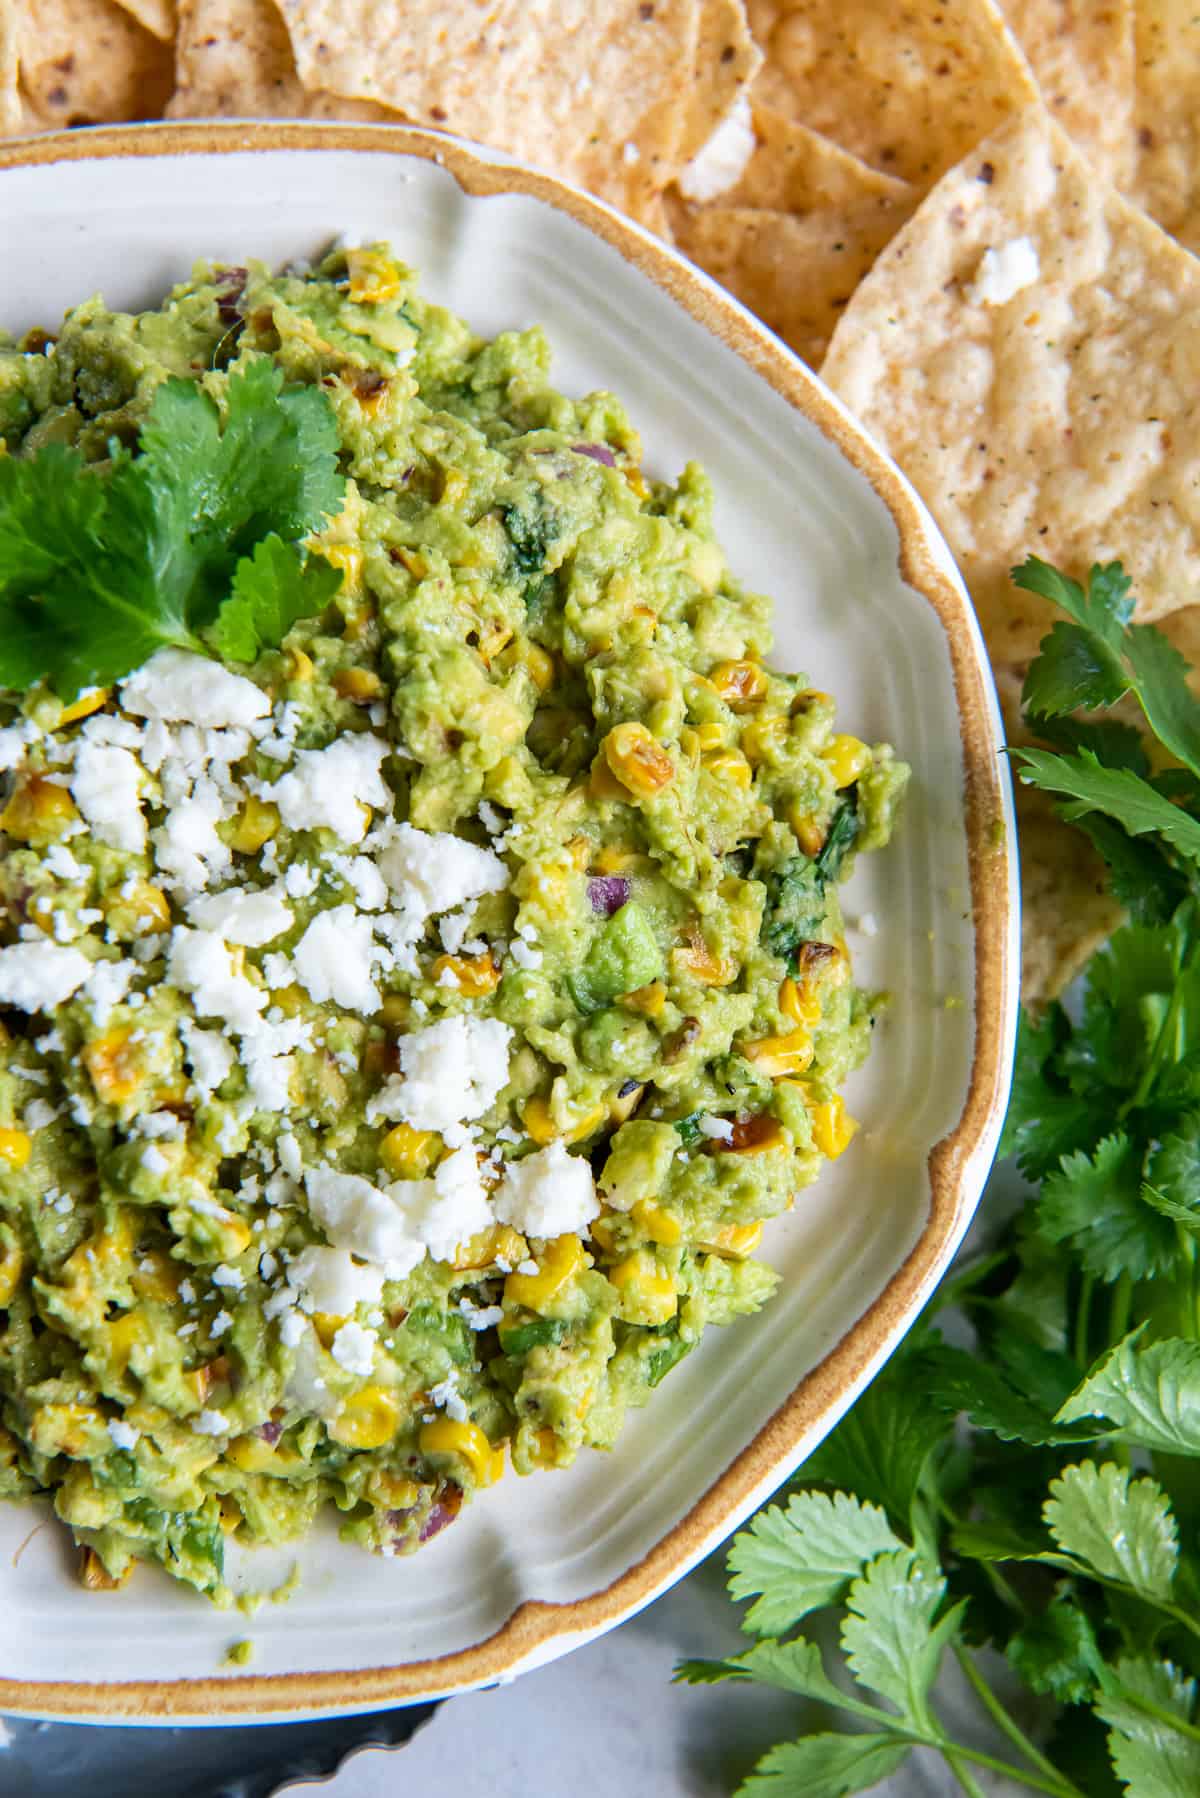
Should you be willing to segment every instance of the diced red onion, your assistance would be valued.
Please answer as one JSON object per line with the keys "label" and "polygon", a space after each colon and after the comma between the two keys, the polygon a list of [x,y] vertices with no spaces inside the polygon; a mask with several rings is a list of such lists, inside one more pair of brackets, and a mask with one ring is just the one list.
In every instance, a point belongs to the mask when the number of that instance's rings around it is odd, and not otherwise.
{"label": "diced red onion", "polygon": [[241,316],[239,304],[247,278],[247,269],[240,267],[232,267],[219,270],[220,285],[216,295],[219,318],[229,326],[238,321]]}
{"label": "diced red onion", "polygon": [[419,1543],[423,1544],[439,1533],[452,1522],[458,1513],[458,1507],[450,1507],[438,1501],[432,1507],[426,1520],[419,1533]]}
{"label": "diced red onion", "polygon": [[620,875],[592,877],[588,883],[588,896],[593,912],[609,918],[630,900],[631,884],[629,878]]}
{"label": "diced red onion", "polygon": [[587,457],[608,467],[616,467],[615,457],[612,452],[606,445],[593,443],[581,443],[571,446],[574,453]]}
{"label": "diced red onion", "polygon": [[276,1446],[281,1436],[283,1428],[281,1423],[269,1420],[259,1426],[257,1433],[261,1439],[271,1446]]}

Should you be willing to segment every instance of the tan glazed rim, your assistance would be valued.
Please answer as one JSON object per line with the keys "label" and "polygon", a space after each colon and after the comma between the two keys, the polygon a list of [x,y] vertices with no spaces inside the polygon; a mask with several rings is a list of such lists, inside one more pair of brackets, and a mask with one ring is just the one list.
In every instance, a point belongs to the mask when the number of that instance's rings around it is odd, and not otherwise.
{"label": "tan glazed rim", "polygon": [[963,750],[965,818],[974,937],[974,1043],[969,1087],[960,1119],[929,1153],[930,1211],[920,1238],[886,1288],[681,1520],[638,1562],[606,1587],[570,1602],[523,1601],[499,1629],[472,1647],[440,1657],[363,1670],[152,1681],[99,1682],[0,1680],[0,1711],[93,1720],[250,1717],[282,1719],[296,1713],[367,1711],[421,1700],[494,1681],[544,1654],[556,1638],[596,1634],[640,1608],[719,1540],[730,1519],[780,1469],[901,1333],[924,1297],[969,1204],[963,1181],[1006,1101],[1013,1008],[1011,850],[992,702],[968,600],[936,557],[918,501],[887,460],[780,341],[682,259],[602,204],[544,174],[494,160],[455,140],[407,126],[225,121],[92,129],[0,145],[0,170],[122,158],[325,150],[396,154],[440,163],[469,196],[521,194],[567,214],[618,252],[739,357],[830,440],[884,501],[899,533],[902,580],[929,602],[944,629],[950,654]]}

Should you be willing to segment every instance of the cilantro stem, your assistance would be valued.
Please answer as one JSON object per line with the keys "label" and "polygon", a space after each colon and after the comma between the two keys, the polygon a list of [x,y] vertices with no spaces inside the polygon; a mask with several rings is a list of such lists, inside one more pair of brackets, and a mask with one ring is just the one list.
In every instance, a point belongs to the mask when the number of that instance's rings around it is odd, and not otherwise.
{"label": "cilantro stem", "polygon": [[1086,1369],[1090,1365],[1089,1342],[1090,1311],[1095,1282],[1094,1276],[1089,1273],[1083,1273],[1076,1312],[1073,1339],[1074,1358],[1079,1366]]}
{"label": "cilantro stem", "polygon": [[961,1643],[955,1645],[954,1654],[963,1672],[992,1721],[1032,1766],[1059,1783],[1060,1789],[1075,1792],[1076,1788],[1062,1781],[1062,1777],[1052,1763],[1025,1734],[979,1670],[966,1648]]}
{"label": "cilantro stem", "polygon": [[1114,1345],[1122,1340],[1128,1331],[1132,1304],[1133,1284],[1129,1273],[1124,1273],[1114,1288],[1110,1309],[1110,1342]]}
{"label": "cilantro stem", "polygon": [[969,1770],[959,1764],[957,1752],[947,1743],[942,1750],[944,1759],[968,1798],[986,1798],[982,1788]]}
{"label": "cilantro stem", "polygon": [[[1169,1041],[1177,1034],[1183,989],[1183,979],[1177,976],[1167,1009],[1141,1079],[1135,1092],[1118,1110],[1118,1119],[1123,1122],[1130,1112],[1140,1109],[1145,1103],[1153,1087]],[[1180,975],[1187,970],[1181,968]]]}

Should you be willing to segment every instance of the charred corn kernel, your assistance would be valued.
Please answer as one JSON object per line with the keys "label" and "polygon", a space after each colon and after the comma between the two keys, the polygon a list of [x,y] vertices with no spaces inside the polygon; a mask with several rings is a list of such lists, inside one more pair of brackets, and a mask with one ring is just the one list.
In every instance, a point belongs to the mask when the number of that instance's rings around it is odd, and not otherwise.
{"label": "charred corn kernel", "polygon": [[0,1128],[0,1164],[18,1171],[27,1165],[32,1151],[32,1140],[29,1134],[22,1129],[12,1128]]}
{"label": "charred corn kernel", "polygon": [[787,808],[787,819],[801,849],[805,854],[814,857],[819,853],[823,845],[825,832],[814,816],[794,804]]}
{"label": "charred corn kernel", "polygon": [[139,1255],[131,1270],[130,1279],[134,1290],[140,1298],[156,1300],[163,1303],[171,1303],[177,1298],[179,1285],[183,1276],[183,1268],[162,1251],[154,1250]]}
{"label": "charred corn kernel", "polygon": [[813,1047],[808,1030],[800,1029],[786,1036],[769,1036],[741,1045],[738,1052],[764,1074],[773,1078],[804,1071],[812,1063]]}
{"label": "charred corn kernel", "polygon": [[400,1407],[393,1393],[381,1386],[372,1385],[348,1396],[328,1432],[334,1439],[345,1446],[361,1449],[380,1448],[395,1436],[400,1421]]}
{"label": "charred corn kernel", "polygon": [[555,668],[553,659],[547,651],[536,643],[528,642],[523,646],[522,655],[523,663],[539,691],[547,691],[553,683]]}
{"label": "charred corn kernel", "polygon": [[792,715],[802,715],[817,706],[833,708],[835,703],[831,695],[820,689],[805,689],[795,695],[789,708]]}
{"label": "charred corn kernel", "polygon": [[110,1362],[119,1374],[125,1373],[135,1350],[152,1342],[152,1333],[144,1317],[139,1312],[130,1312],[108,1324],[105,1334]]}
{"label": "charred corn kernel", "polygon": [[547,1241],[536,1274],[510,1273],[506,1279],[503,1298],[505,1306],[512,1309],[521,1306],[534,1311],[540,1311],[553,1300],[584,1266],[584,1251],[580,1239],[572,1234],[565,1234]]}
{"label": "charred corn kernel", "polygon": [[676,947],[672,952],[672,959],[681,973],[704,984],[716,986],[728,985],[734,978],[737,972],[736,964],[716,956],[698,932],[685,943]]}
{"label": "charred corn kernel", "polygon": [[639,468],[633,465],[628,465],[622,470],[626,482],[639,500],[644,500],[649,496],[650,490]]}
{"label": "charred corn kernel", "polygon": [[717,780],[747,789],[752,785],[753,771],[747,758],[737,750],[722,749],[704,754],[701,765]]}
{"label": "charred corn kernel", "polygon": [[659,626],[659,616],[652,608],[642,604],[635,604],[632,608],[631,617],[638,620],[641,628],[641,633],[644,639],[653,639],[657,634]]}
{"label": "charred corn kernel", "polygon": [[245,803],[230,841],[230,846],[235,852],[247,854],[255,853],[277,834],[280,827],[280,814],[274,803],[252,796]]}
{"label": "charred corn kernel", "polygon": [[313,662],[306,652],[297,648],[291,648],[284,654],[283,663],[285,676],[290,682],[307,683],[314,678],[315,670]]}
{"label": "charred corn kernel", "polygon": [[311,1318],[315,1331],[321,1343],[326,1349],[330,1348],[335,1337],[345,1321],[344,1317],[324,1312],[312,1312]]}
{"label": "charred corn kernel", "polygon": [[491,619],[479,633],[478,647],[479,653],[486,665],[490,667],[513,638],[512,628],[504,619]]}
{"label": "charred corn kernel", "polygon": [[450,467],[442,470],[441,485],[439,498],[448,505],[457,505],[467,498],[470,491],[470,481],[464,471],[456,467]]}
{"label": "charred corn kernel", "polygon": [[661,791],[673,779],[674,767],[670,757],[645,726],[637,722],[626,722],[614,727],[603,739],[602,750],[610,771],[625,788],[637,797],[650,797]]}
{"label": "charred corn kernel", "polygon": [[640,1200],[632,1207],[632,1217],[644,1233],[653,1241],[662,1245],[673,1246],[682,1240],[682,1226],[677,1218],[648,1200]]}
{"label": "charred corn kernel", "polygon": [[25,1259],[20,1247],[14,1243],[7,1246],[0,1258],[0,1308],[7,1306],[18,1286],[24,1269]]}
{"label": "charred corn kernel", "polygon": [[88,1547],[81,1547],[79,1559],[78,1576],[82,1585],[89,1590],[94,1591],[119,1589],[127,1582],[133,1567],[132,1561],[118,1577],[108,1572],[96,1551]]}
{"label": "charred corn kernel", "polygon": [[86,718],[100,710],[107,702],[111,693],[111,688],[92,688],[82,693],[61,712],[56,729]]}
{"label": "charred corn kernel", "polygon": [[543,1427],[536,1432],[534,1446],[530,1453],[530,1459],[536,1467],[551,1467],[556,1464],[558,1451],[558,1438],[553,1430]]}
{"label": "charred corn kernel", "polygon": [[629,1090],[622,1089],[609,1103],[608,1114],[610,1121],[618,1124],[627,1121],[637,1106],[645,1090],[644,1084],[628,1084]]}
{"label": "charred corn kernel", "polygon": [[78,819],[78,812],[66,787],[39,775],[30,775],[17,784],[0,818],[0,828],[10,836],[35,846],[43,846],[58,837],[68,825]]}
{"label": "charred corn kernel", "polygon": [[[81,1456],[103,1425],[98,1411],[93,1407],[76,1402],[40,1406],[34,1414],[30,1434],[34,1447],[42,1454],[64,1453],[75,1458]],[[103,1439],[108,1442],[106,1431]]]}
{"label": "charred corn kernel", "polygon": [[169,902],[160,888],[148,882],[138,881],[131,890],[126,901],[139,934],[151,934],[166,931],[171,928],[171,912]]}
{"label": "charred corn kernel", "polygon": [[786,1140],[782,1127],[776,1119],[766,1114],[760,1113],[744,1121],[735,1124],[732,1138],[726,1143],[714,1143],[713,1148],[718,1152],[729,1152],[747,1156],[773,1152],[782,1146]]}
{"label": "charred corn kernel", "polygon": [[622,1294],[622,1312],[626,1321],[652,1326],[667,1322],[677,1312],[678,1300],[674,1278],[670,1273],[659,1268],[652,1255],[644,1250],[637,1250],[609,1271],[609,1280]]}
{"label": "charred corn kernel", "polygon": [[346,251],[349,297],[353,302],[363,304],[381,304],[396,298],[402,291],[402,276],[395,262],[383,252],[372,248],[358,247]]}
{"label": "charred corn kernel", "polygon": [[456,1271],[466,1271],[484,1268],[499,1262],[514,1266],[524,1259],[529,1251],[525,1237],[508,1226],[496,1225],[473,1236],[458,1246],[452,1265]]}
{"label": "charred corn kernel", "polygon": [[841,1094],[835,1094],[829,1101],[809,1102],[815,1146],[829,1159],[836,1159],[845,1151],[859,1127],[858,1122],[846,1112],[844,1101]]}
{"label": "charred corn kernel", "polygon": [[499,983],[500,974],[489,950],[472,957],[445,954],[436,958],[432,965],[431,976],[435,984],[444,984],[443,975],[448,971],[453,975],[458,991],[468,997],[483,996],[493,991]]}
{"label": "charred corn kernel", "polygon": [[383,692],[383,684],[380,677],[374,670],[358,667],[338,671],[332,678],[331,685],[338,696],[355,704],[368,704],[379,698]]}
{"label": "charred corn kernel", "polygon": [[763,1221],[757,1221],[750,1224],[723,1226],[698,1245],[702,1249],[717,1253],[724,1257],[741,1260],[749,1256],[757,1246],[763,1234]]}
{"label": "charred corn kernel", "polygon": [[138,1063],[138,1046],[131,1042],[132,1030],[109,1031],[84,1047],[81,1056],[98,1097],[105,1103],[120,1105],[131,1099],[143,1084],[145,1076]]}
{"label": "charred corn kernel", "polygon": [[593,760],[588,783],[589,791],[594,798],[603,801],[628,803],[631,796],[630,791],[614,774],[602,751]]}
{"label": "charred corn kernel", "polygon": [[595,857],[594,864],[596,874],[609,875],[626,871],[635,865],[639,859],[638,852],[632,849],[612,845],[601,848]]}
{"label": "charred corn kernel", "polygon": [[560,912],[567,907],[573,870],[568,865],[542,864],[532,871],[529,884],[529,897],[545,911],[552,913]]}
{"label": "charred corn kernel", "polygon": [[443,1146],[442,1138],[437,1133],[419,1129],[402,1122],[389,1131],[380,1145],[380,1158],[388,1172],[399,1178],[416,1178],[425,1176],[439,1159]]}
{"label": "charred corn kernel", "polygon": [[820,757],[831,770],[836,788],[841,789],[853,783],[870,767],[872,758],[869,748],[860,740],[850,735],[837,734],[833,736],[820,752]]}
{"label": "charred corn kernel", "polygon": [[719,723],[710,721],[694,727],[694,733],[701,751],[707,753],[724,747],[726,742],[726,731],[724,726]]}
{"label": "charred corn kernel", "polygon": [[389,1509],[407,1510],[419,1502],[420,1489],[416,1482],[385,1469],[375,1471],[368,1483],[368,1493],[375,1502]]}
{"label": "charred corn kernel", "polygon": [[663,983],[656,981],[623,995],[621,999],[622,1004],[649,1017],[659,1017],[664,1010],[666,1001],[666,990]]}
{"label": "charred corn kernel", "polygon": [[324,559],[342,572],[343,580],[338,596],[342,598],[355,598],[361,593],[361,580],[364,561],[363,551],[355,544],[336,542],[321,542],[315,546]]}
{"label": "charred corn kernel", "polygon": [[258,1434],[248,1434],[232,1439],[225,1451],[226,1457],[241,1471],[247,1473],[267,1473],[283,1477],[300,1464],[300,1457],[294,1449],[271,1444]]}
{"label": "charred corn kernel", "polygon": [[226,1357],[218,1356],[213,1360],[184,1374],[182,1378],[193,1394],[199,1406],[203,1408],[215,1388],[228,1377],[230,1365]]}
{"label": "charred corn kernel", "polygon": [[722,700],[735,712],[748,710],[761,703],[767,692],[767,681],[764,669],[757,663],[743,659],[722,662],[712,670],[708,678]]}
{"label": "charred corn kernel", "polygon": [[234,1497],[227,1494],[218,1497],[218,1506],[221,1531],[227,1535],[233,1535],[243,1522],[243,1514]]}
{"label": "charred corn kernel", "polygon": [[617,1214],[611,1212],[602,1215],[591,1223],[590,1227],[591,1235],[595,1242],[605,1251],[611,1253],[614,1245],[614,1225]]}
{"label": "charred corn kernel", "polygon": [[821,1020],[821,1006],[819,994],[806,982],[802,987],[790,975],[781,983],[778,994],[778,1000],[780,1011],[798,1026],[810,1030]]}
{"label": "charred corn kernel", "polygon": [[544,1145],[560,1137],[568,1143],[580,1141],[591,1135],[605,1121],[607,1109],[603,1102],[569,1118],[561,1128],[555,1121],[546,1100],[539,1096],[530,1100],[521,1114],[528,1134],[540,1145]]}
{"label": "charred corn kernel", "polygon": [[440,1417],[421,1426],[418,1438],[420,1453],[427,1455],[455,1454],[465,1460],[472,1469],[477,1485],[484,1486],[494,1483],[503,1471],[502,1449],[497,1455],[483,1430],[473,1423]]}
{"label": "charred corn kernel", "polygon": [[743,727],[740,740],[742,752],[751,764],[757,765],[768,760],[781,749],[787,738],[789,721],[783,716],[776,713],[762,718],[753,719]]}

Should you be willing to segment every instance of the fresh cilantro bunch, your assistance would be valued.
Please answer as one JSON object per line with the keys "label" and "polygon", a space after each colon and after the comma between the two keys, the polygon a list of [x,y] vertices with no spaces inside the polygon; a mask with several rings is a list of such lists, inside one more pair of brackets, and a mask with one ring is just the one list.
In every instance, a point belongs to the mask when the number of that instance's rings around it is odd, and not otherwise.
{"label": "fresh cilantro bunch", "polygon": [[256,358],[229,374],[223,414],[202,385],[172,378],[158,387],[133,456],[115,446],[110,464],[89,467],[75,449],[50,443],[34,455],[0,457],[0,686],[21,692],[43,681],[64,701],[86,686],[105,686],[136,668],[162,646],[214,650],[227,659],[251,661],[264,644],[278,643],[296,619],[319,612],[340,586],[340,573],[322,558],[308,558],[299,545],[343,504],[344,480],[338,470],[336,422],[327,398],[317,388],[283,388],[283,373],[267,358]]}
{"label": "fresh cilantro bunch", "polygon": [[[898,1356],[807,1463],[792,1497],[763,1511],[735,1540],[729,1558],[732,1596],[752,1601],[743,1621],[753,1645],[728,1661],[684,1663],[683,1680],[753,1679],[815,1702],[845,1728],[816,1728],[771,1751],[739,1789],[744,1798],[835,1798],[876,1785],[918,1745],[939,1750],[964,1791],[979,1798],[978,1768],[1055,1798],[1196,1798],[1200,1791],[1200,839],[1200,713],[1183,660],[1155,628],[1133,624],[1130,584],[1119,564],[1093,568],[1087,590],[1033,559],[1013,577],[1063,608],[1024,684],[1026,717],[1045,747],[1014,750],[1022,778],[1059,798],[1061,815],[1087,832],[1131,918],[1090,963],[1078,1003],[1023,1020],[1004,1144],[1030,1183],[1026,1202],[994,1232],[993,1246],[951,1276]],[[995,1753],[955,1738],[938,1709],[934,1684],[947,1657],[955,1660],[995,1730]],[[807,1630],[834,1607],[841,1651],[832,1669]],[[1119,701],[1140,707],[1146,728],[1104,714]]]}

